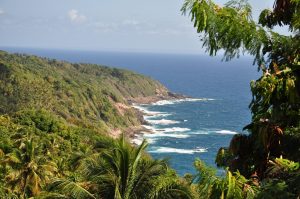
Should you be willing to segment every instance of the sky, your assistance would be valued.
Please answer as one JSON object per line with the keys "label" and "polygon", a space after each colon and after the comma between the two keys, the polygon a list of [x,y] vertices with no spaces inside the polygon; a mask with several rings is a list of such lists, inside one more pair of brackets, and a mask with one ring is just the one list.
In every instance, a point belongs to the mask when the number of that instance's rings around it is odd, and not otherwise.
{"label": "sky", "polygon": [[[185,0],[0,0],[0,47],[19,47],[51,49],[63,49],[101,51],[155,52],[162,53],[200,53],[204,52],[197,33],[192,24],[189,17],[181,15],[180,8]],[[257,18],[259,12],[265,8],[271,8],[273,4],[274,0],[248,0],[253,8],[254,18]],[[215,2],[222,4],[226,0],[216,0]]]}

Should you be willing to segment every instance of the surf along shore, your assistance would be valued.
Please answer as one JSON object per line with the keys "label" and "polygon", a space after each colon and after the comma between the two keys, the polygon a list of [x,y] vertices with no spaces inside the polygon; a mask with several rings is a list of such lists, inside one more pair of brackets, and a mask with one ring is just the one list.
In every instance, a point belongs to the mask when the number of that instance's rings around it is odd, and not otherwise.
{"label": "surf along shore", "polygon": [[145,105],[149,105],[157,103],[159,103],[167,101],[175,101],[189,99],[193,99],[190,97],[185,95],[169,92],[167,92],[167,95],[155,95],[151,96],[143,97],[132,98],[128,99],[128,102],[131,107],[135,109],[137,117],[141,123],[141,125],[127,128],[124,133],[128,136],[129,139],[133,144],[138,145],[140,141],[137,141],[137,137],[141,137],[141,136],[146,133],[148,134],[152,134],[156,132],[151,128],[151,124],[144,118],[147,117],[154,117],[158,114],[160,114],[158,112],[148,111],[141,106]]}
{"label": "surf along shore", "polygon": [[146,97],[135,99],[130,101],[131,107],[135,108],[140,121],[142,125],[132,128],[128,128],[131,132],[126,132],[132,144],[138,145],[141,144],[146,134],[148,142],[151,143],[151,138],[156,136],[184,138],[188,137],[188,135],[182,134],[177,134],[180,132],[185,132],[190,130],[189,128],[177,127],[160,128],[156,128],[157,125],[162,126],[166,126],[181,123],[181,121],[170,120],[165,118],[171,115],[170,113],[157,111],[153,111],[149,110],[149,106],[160,106],[169,105],[186,102],[203,101],[212,100],[214,99],[202,98],[194,98],[187,96],[179,94],[172,93],[168,93],[168,95],[163,95]]}

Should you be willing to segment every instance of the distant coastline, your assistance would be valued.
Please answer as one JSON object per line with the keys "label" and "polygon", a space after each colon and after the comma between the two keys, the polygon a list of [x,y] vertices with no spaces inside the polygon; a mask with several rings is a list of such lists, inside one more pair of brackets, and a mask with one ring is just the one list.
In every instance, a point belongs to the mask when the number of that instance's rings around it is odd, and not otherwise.
{"label": "distant coastline", "polygon": [[[44,68],[40,73],[38,68],[24,66],[27,72],[23,72],[23,69],[12,63],[11,66],[15,68],[12,72],[17,71],[18,77],[23,80],[19,86],[26,86],[26,79],[22,77],[30,71],[35,81],[44,82],[34,85],[46,87],[48,92],[57,93],[51,83],[56,81],[61,83],[60,92],[56,94],[58,99],[66,99],[71,102],[78,96],[80,100],[74,101],[75,106],[69,103],[62,106],[58,104],[51,105],[54,108],[58,107],[59,112],[53,112],[49,109],[50,114],[66,120],[66,125],[70,122],[71,126],[84,124],[86,128],[93,128],[101,133],[116,138],[124,133],[129,141],[141,142],[144,138],[149,142],[148,152],[156,158],[170,157],[170,162],[182,176],[186,172],[193,172],[192,164],[183,165],[183,162],[193,162],[195,158],[200,156],[213,167],[217,150],[230,142],[232,135],[241,130],[243,126],[249,122],[251,117],[247,107],[251,96],[249,92],[249,81],[257,78],[253,68],[245,66],[251,66],[252,61],[243,60],[229,63],[225,62],[221,65],[219,59],[215,60],[205,57],[174,55],[137,54],[127,53],[98,53],[38,50],[34,54],[44,57],[48,57],[58,59],[53,64],[46,59],[33,56],[32,62],[40,61],[34,65]],[[92,108],[103,102],[98,100],[102,98],[106,96],[108,100],[103,100],[115,111],[103,114],[110,117],[104,122],[96,113],[93,120],[79,111],[87,109],[92,113],[99,111],[102,107]],[[33,100],[32,106],[39,104],[43,105],[47,102],[53,104],[57,100],[51,100],[53,93],[44,101],[36,103],[43,95],[32,90],[32,95],[28,95],[28,89],[33,87],[29,86],[22,90],[27,91],[22,96]],[[132,108],[133,104],[139,105],[147,111],[158,112],[154,117]],[[63,78],[60,73],[56,73],[56,67],[51,65],[61,64],[60,68],[66,73]],[[134,80],[130,81],[118,78],[118,71]],[[106,66],[116,66],[125,70],[110,70]],[[55,73],[52,78],[43,75],[46,70],[48,74]],[[83,119],[71,120],[79,116],[85,118],[85,122],[79,123]],[[173,96],[173,92],[186,94],[187,96],[179,95]],[[188,96],[194,97],[189,101],[183,101]],[[96,92],[101,88],[108,88],[100,93]],[[18,104],[12,104],[12,108],[18,108]],[[99,128],[94,128],[97,124],[104,124]],[[109,78],[102,79],[101,73]],[[96,96],[92,99],[88,99],[91,94]],[[213,102],[206,99],[217,99]],[[119,122],[122,126],[113,125]],[[29,100],[21,100],[28,104]],[[201,101],[192,101],[198,99],[204,99]],[[0,107],[6,107],[3,102]],[[92,64],[78,64],[83,62]],[[71,85],[77,86],[74,90]],[[95,69],[97,74],[92,74]],[[93,69],[90,73],[87,69]],[[13,99],[19,99],[17,95]],[[202,152],[205,148],[208,152]],[[65,75],[71,73],[76,75]],[[129,71],[135,71],[135,74]],[[92,84],[86,84],[92,81]],[[108,91],[117,91],[112,93]]]}
{"label": "distant coastline", "polygon": [[164,100],[176,100],[180,99],[191,98],[191,97],[181,94],[175,93],[168,91],[167,90],[167,94],[164,93],[157,90],[157,94],[156,95],[141,97],[129,98],[128,101],[129,104],[135,104],[133,103],[140,104],[149,104]]}

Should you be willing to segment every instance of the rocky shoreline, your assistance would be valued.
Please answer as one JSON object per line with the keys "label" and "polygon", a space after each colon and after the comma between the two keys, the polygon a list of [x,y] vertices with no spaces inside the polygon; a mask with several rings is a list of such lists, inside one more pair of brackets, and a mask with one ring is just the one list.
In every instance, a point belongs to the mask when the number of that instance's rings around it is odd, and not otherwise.
{"label": "rocky shoreline", "polygon": [[141,124],[142,125],[129,127],[123,131],[130,141],[137,137],[138,136],[145,133],[153,133],[152,131],[144,127],[143,125],[149,125],[149,123],[144,119],[145,113],[138,109],[134,107],[134,104],[149,104],[164,100],[172,100],[185,99],[190,97],[185,95],[169,92],[167,92],[167,95],[158,95],[143,97],[132,98],[128,99],[128,102],[130,106],[135,109],[137,117]]}
{"label": "rocky shoreline", "polygon": [[191,97],[180,94],[174,93],[167,91],[164,92],[159,92],[155,95],[149,96],[145,96],[132,98],[128,98],[127,100],[127,104],[121,103],[116,103],[115,106],[120,113],[123,114],[127,110],[125,109],[129,109],[133,108],[135,110],[135,114],[138,121],[139,121],[140,125],[134,126],[130,126],[126,128],[121,129],[117,128],[116,129],[112,129],[108,132],[109,136],[113,138],[117,138],[123,133],[125,134],[127,138],[131,141],[132,140],[138,136],[145,133],[153,133],[152,131],[144,127],[144,125],[149,125],[149,124],[144,118],[147,114],[141,110],[133,106],[138,105],[147,105],[161,101],[166,100],[177,100],[189,98]]}
{"label": "rocky shoreline", "polygon": [[151,96],[141,97],[132,98],[128,99],[128,102],[130,105],[135,104],[149,104],[164,100],[171,100],[182,99],[189,98],[189,96],[187,96],[180,94],[169,92],[167,92],[167,95],[155,95]]}

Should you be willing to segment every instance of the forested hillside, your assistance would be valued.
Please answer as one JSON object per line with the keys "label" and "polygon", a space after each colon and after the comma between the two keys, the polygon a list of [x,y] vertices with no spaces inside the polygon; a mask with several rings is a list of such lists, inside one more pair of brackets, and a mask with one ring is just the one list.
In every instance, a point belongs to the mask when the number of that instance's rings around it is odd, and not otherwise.
{"label": "forested hillside", "polygon": [[137,148],[133,146],[125,139],[126,135],[122,134],[118,140],[109,137],[114,130],[119,129],[124,130],[128,127],[140,124],[140,120],[134,109],[129,106],[128,100],[150,96],[160,97],[169,95],[168,90],[156,81],[144,76],[129,71],[89,64],[75,64],[32,56],[17,54],[11,54],[1,51],[0,56],[0,198],[6,199],[45,198],[51,199],[60,198],[80,199],[93,198],[129,198],[191,198],[193,194],[188,183],[177,176],[176,172],[169,167],[167,160],[154,160],[144,151],[147,146],[146,140]]}
{"label": "forested hillside", "polygon": [[142,97],[156,95],[167,95],[167,89],[158,82],[154,80],[144,76],[125,70],[90,64],[74,64],[62,61],[20,54],[11,54],[1,51],[0,54],[0,113],[5,114],[10,114],[27,109],[44,109],[64,119],[69,123],[81,126],[92,126],[104,132],[109,128],[115,128],[126,127],[139,124],[138,120],[133,109],[127,106],[127,100],[138,97]]}
{"label": "forested hillside", "polygon": [[[107,132],[113,129],[123,129],[140,123],[135,111],[129,107],[128,100],[148,96],[167,96],[171,94],[162,85],[151,79],[128,71],[88,64],[75,64],[32,56],[0,52],[0,198],[11,199],[19,198],[80,199],[92,198],[117,199],[220,199],[275,199],[300,198],[300,18],[300,0],[275,0],[273,9],[262,10],[258,24],[252,17],[251,5],[245,0],[232,0],[223,5],[216,4],[211,0],[185,0],[182,9],[183,14],[189,14],[194,25],[203,40],[203,45],[211,55],[215,55],[220,51],[224,52],[224,58],[228,61],[245,53],[252,55],[262,76],[250,84],[253,97],[249,107],[252,114],[252,121],[244,127],[247,133],[234,135],[229,146],[220,148],[216,158],[216,164],[223,169],[224,173],[217,175],[215,169],[209,168],[199,159],[195,160],[196,175],[187,174],[183,177],[178,176],[174,170],[169,167],[167,160],[154,160],[145,151],[148,143],[144,140],[137,148],[126,141],[124,134],[117,139],[112,139]],[[289,37],[275,32],[274,27],[284,25],[289,28]]]}

